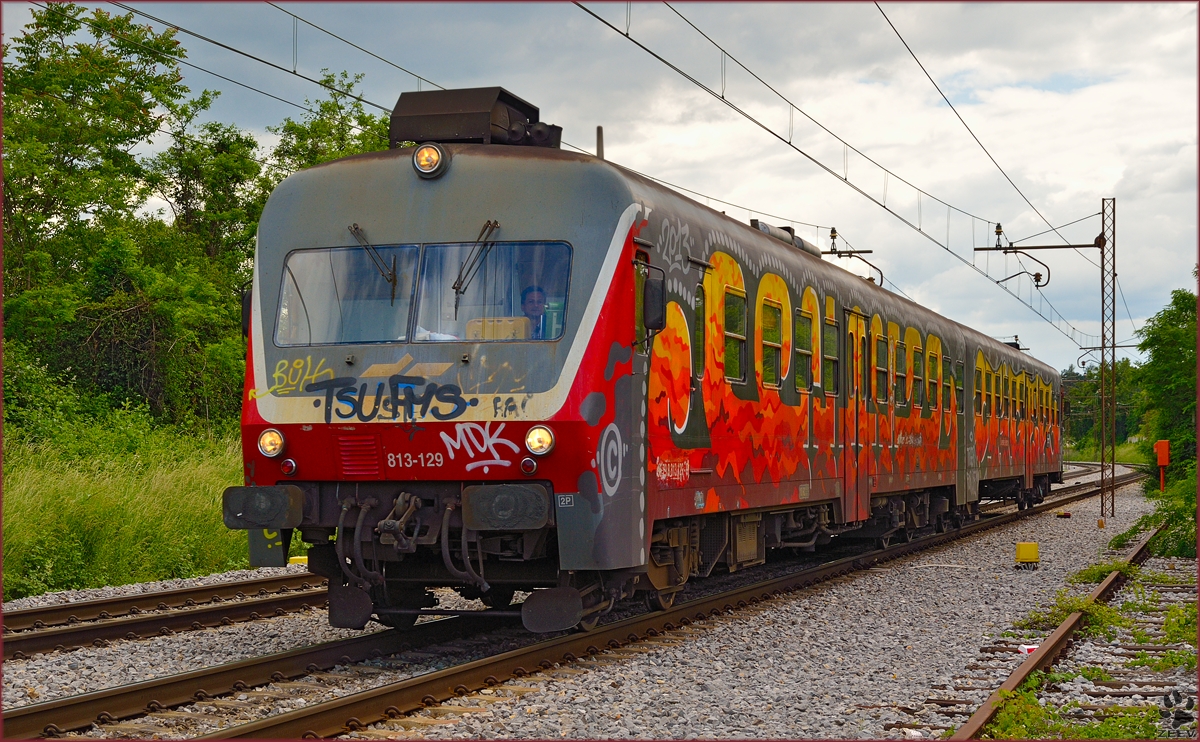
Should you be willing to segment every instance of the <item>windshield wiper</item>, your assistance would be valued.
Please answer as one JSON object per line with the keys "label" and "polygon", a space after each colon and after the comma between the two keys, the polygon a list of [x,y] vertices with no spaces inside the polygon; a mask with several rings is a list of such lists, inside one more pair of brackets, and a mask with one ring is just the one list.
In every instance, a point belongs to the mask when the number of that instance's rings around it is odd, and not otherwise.
{"label": "windshield wiper", "polygon": [[356,222],[347,228],[368,254],[380,274],[391,286],[391,305],[394,306],[395,295],[397,286],[396,256],[393,255],[390,269],[375,247],[370,244],[362,230]]}
{"label": "windshield wiper", "polygon": [[488,220],[484,225],[479,235],[472,246],[471,251],[460,267],[458,275],[452,287],[455,292],[455,320],[457,320],[457,313],[460,299],[481,267],[493,244],[487,241],[500,226],[499,220]]}

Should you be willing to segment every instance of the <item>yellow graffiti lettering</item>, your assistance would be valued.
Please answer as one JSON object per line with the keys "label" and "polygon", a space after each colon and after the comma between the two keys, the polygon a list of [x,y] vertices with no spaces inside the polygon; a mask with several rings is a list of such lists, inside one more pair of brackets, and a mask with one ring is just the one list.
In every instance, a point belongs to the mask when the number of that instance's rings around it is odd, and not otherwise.
{"label": "yellow graffiti lettering", "polygon": [[296,359],[290,363],[285,359],[281,359],[276,365],[272,378],[272,385],[266,390],[252,390],[250,394],[252,400],[271,394],[287,395],[312,383],[328,378],[333,378],[335,374],[333,369],[323,367],[326,359],[320,358],[314,368],[312,358],[309,356],[304,359]]}
{"label": "yellow graffiti lettering", "polygon": [[269,529],[263,529],[263,536],[267,542],[265,547],[269,549],[278,546],[282,546],[282,541],[279,537],[279,531],[273,531]]}

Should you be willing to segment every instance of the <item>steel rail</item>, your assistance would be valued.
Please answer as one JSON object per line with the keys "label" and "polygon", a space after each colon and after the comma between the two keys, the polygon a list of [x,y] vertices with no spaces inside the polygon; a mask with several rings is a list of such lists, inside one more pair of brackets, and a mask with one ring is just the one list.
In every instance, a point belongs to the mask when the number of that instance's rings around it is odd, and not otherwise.
{"label": "steel rail", "polygon": [[685,603],[668,610],[640,615],[599,627],[591,632],[570,634],[480,660],[349,695],[257,721],[217,730],[198,739],[275,738],[322,738],[351,732],[482,688],[499,684],[509,677],[521,677],[559,663],[576,661],[580,658],[673,629],[677,626],[782,596],[826,580],[1018,520],[1063,505],[1063,501],[1093,497],[1100,492],[1098,488],[1092,492],[971,523],[955,531],[923,538],[863,555],[848,557],[820,566]]}
{"label": "steel rail", "polygon": [[[1090,490],[1099,487],[1099,480],[1090,482],[1083,482],[1076,484],[1063,486],[1048,493],[1046,501],[1034,507],[1058,506],[1096,495],[1094,494],[1087,494]],[[1117,487],[1142,479],[1146,475],[1135,471],[1118,476],[1115,483]],[[981,512],[985,512],[1004,508],[1013,504],[1012,500],[987,501],[987,504],[981,505]],[[1084,492],[1083,497],[1076,496],[1077,492]]]}
{"label": "steel rail", "polygon": [[129,616],[119,618],[9,634],[3,637],[3,659],[21,659],[37,653],[88,645],[103,646],[107,641],[119,639],[136,639],[155,634],[168,634],[178,630],[200,629],[245,620],[252,620],[310,607],[321,607],[327,600],[327,588],[320,588],[244,600],[150,614]]}
{"label": "steel rail", "polygon": [[[84,728],[97,721],[109,722],[267,684],[275,680],[328,668],[339,663],[351,663],[427,644],[436,644],[495,624],[495,617],[482,615],[478,621],[466,618],[431,621],[406,632],[389,631],[304,648],[138,683],[19,707],[3,714],[5,737],[30,738],[43,734],[52,735]],[[994,517],[966,526],[963,530],[926,538],[873,553],[845,558],[819,568],[789,575],[802,587],[832,576],[941,543],[986,528],[994,527],[1063,504],[1061,499],[1023,512]],[[600,631],[576,636],[587,641],[587,647],[603,646]],[[725,595],[726,606],[747,601]],[[773,594],[772,581],[758,586]],[[754,599],[755,586],[741,589]],[[667,614],[650,614],[668,621]],[[694,602],[678,609],[692,610]],[[1072,500],[1096,495],[1075,495]],[[711,598],[719,604],[723,596]]]}
{"label": "steel rail", "polygon": [[[1074,634],[1082,626],[1083,616],[1082,612],[1072,612],[1009,677],[985,701],[949,739],[954,740],[975,740],[999,710],[1003,694],[1015,691],[1034,672],[1051,666],[1065,655]],[[1120,570],[1114,570],[1089,594],[1088,599],[1094,602],[1105,602],[1125,580]],[[1155,529],[1140,540],[1126,561],[1137,565],[1146,559],[1150,542],[1162,527]]]}
{"label": "steel rail", "polygon": [[350,664],[401,652],[411,648],[448,641],[497,624],[491,616],[486,619],[448,619],[429,621],[404,632],[387,630],[197,670],[11,709],[3,713],[3,730],[5,739],[31,739],[42,735],[52,736],[87,728],[95,722],[106,723],[222,695],[329,668],[339,664]]}
{"label": "steel rail", "polygon": [[89,620],[104,619],[151,610],[185,607],[232,598],[240,598],[319,587],[327,584],[327,579],[308,573],[238,581],[74,602],[9,611],[0,616],[4,632],[37,629]]}

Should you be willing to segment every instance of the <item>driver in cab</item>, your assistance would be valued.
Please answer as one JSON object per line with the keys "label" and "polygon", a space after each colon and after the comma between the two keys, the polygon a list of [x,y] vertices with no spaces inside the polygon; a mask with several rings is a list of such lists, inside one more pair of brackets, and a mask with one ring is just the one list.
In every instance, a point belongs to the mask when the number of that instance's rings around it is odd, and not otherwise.
{"label": "driver in cab", "polygon": [[546,339],[547,333],[545,321],[546,296],[542,287],[534,285],[524,289],[521,294],[523,315],[530,321],[530,339]]}

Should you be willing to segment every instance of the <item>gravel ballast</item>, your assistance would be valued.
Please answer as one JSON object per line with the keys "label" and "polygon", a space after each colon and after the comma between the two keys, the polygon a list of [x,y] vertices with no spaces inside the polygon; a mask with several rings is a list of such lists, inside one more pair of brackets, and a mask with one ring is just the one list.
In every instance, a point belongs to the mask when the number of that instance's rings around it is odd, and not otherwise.
{"label": "gravel ballast", "polygon": [[[577,676],[541,682],[543,690],[466,717],[454,725],[420,730],[425,738],[610,738],[899,738],[916,736],[916,730],[884,729],[885,724],[913,720],[896,707],[920,708],[929,697],[943,697],[984,646],[1034,607],[1050,603],[1072,573],[1101,559],[1107,541],[1152,508],[1134,484],[1117,494],[1117,516],[1098,529],[1099,499],[1069,505],[1070,520],[1047,514],[816,587],[796,597],[771,602],[764,608],[721,619],[717,626],[676,647],[663,647]],[[1017,541],[1038,541],[1041,563],[1039,570],[1014,570],[1014,552]],[[991,673],[1000,681],[1008,671]]]}
{"label": "gravel ballast", "polygon": [[[491,713],[468,716],[456,724],[407,733],[435,737],[812,737],[898,737],[901,732],[883,730],[883,723],[911,720],[890,708],[858,708],[862,706],[919,705],[975,656],[979,647],[1035,605],[1049,602],[1071,572],[1100,559],[1102,544],[1151,508],[1134,485],[1118,495],[1118,514],[1103,531],[1096,528],[1097,499],[1071,505],[1072,520],[1043,516],[813,588],[798,597],[770,603],[768,610],[734,616],[678,647],[658,648],[646,655],[543,684],[545,690],[495,705]],[[314,611],[205,630],[5,662],[3,700],[9,708],[363,633],[329,628],[324,611]],[[60,602],[181,587],[304,569],[296,565],[278,570],[264,570],[44,596],[26,601]],[[1041,570],[1012,570],[1014,543],[1029,540],[1041,543]]]}

